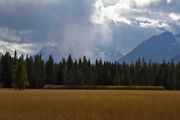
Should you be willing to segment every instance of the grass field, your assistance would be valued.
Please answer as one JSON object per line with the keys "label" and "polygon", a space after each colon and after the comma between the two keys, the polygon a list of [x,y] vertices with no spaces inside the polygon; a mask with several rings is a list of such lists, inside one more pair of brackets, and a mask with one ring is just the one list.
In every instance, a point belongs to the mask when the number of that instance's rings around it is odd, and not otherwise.
{"label": "grass field", "polygon": [[25,90],[21,91],[11,90],[0,90],[0,120],[180,120],[180,92],[170,91],[127,91],[105,90]]}

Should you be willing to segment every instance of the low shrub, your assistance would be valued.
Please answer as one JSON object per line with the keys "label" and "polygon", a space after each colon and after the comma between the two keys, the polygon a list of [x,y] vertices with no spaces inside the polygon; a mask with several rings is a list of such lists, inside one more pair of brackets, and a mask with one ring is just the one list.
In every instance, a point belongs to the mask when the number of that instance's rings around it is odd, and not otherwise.
{"label": "low shrub", "polygon": [[161,86],[87,86],[71,85],[66,85],[68,86],[64,85],[46,85],[45,84],[44,89],[90,89],[99,90],[97,89],[102,90],[165,90],[165,88]]}

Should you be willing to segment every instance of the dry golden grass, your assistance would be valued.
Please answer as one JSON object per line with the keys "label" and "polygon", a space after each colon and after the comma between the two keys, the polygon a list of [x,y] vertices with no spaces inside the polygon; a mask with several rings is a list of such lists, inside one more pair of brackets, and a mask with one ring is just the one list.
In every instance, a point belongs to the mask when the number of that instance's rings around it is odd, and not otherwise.
{"label": "dry golden grass", "polygon": [[98,86],[100,85],[96,86],[85,86],[87,85],[83,86],[76,86],[78,85],[72,86],[56,85],[47,85],[43,88],[46,89],[75,89],[73,90],[78,89],[82,90],[80,89],[93,90],[165,90],[165,88],[161,86]]}
{"label": "dry golden grass", "polygon": [[0,90],[0,120],[180,120],[180,92],[170,91],[126,91],[104,90],[25,90],[21,91],[13,90]]}

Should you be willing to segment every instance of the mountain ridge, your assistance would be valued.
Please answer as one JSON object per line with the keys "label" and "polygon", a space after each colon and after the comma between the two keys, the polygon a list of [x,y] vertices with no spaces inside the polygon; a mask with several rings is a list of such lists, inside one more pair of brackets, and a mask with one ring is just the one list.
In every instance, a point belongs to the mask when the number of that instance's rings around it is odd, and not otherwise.
{"label": "mountain ridge", "polygon": [[148,39],[140,44],[134,49],[126,55],[121,59],[120,58],[119,62],[125,62],[130,63],[130,62],[138,60],[139,58],[143,59],[148,62],[149,61],[151,60],[153,62],[161,62],[164,60],[162,59],[168,60],[172,60],[176,55],[180,54],[180,38],[177,38],[177,35],[173,35],[173,33],[169,32],[168,32],[161,33],[163,34],[153,36]]}
{"label": "mountain ridge", "polygon": [[[105,48],[107,47],[99,47],[95,49],[95,53],[94,56],[91,57],[91,60],[94,61],[96,60],[94,59],[101,59],[105,61],[109,61],[112,62],[117,61],[117,60],[122,58],[123,56],[123,55],[117,48],[111,47]],[[57,48],[59,47],[55,46],[46,46],[42,48],[39,52],[39,54],[41,54],[43,59],[46,60],[49,58],[49,55],[52,55],[53,59],[57,62],[59,62],[60,61],[62,57],[66,57],[64,56],[62,56],[61,51],[60,52]]]}

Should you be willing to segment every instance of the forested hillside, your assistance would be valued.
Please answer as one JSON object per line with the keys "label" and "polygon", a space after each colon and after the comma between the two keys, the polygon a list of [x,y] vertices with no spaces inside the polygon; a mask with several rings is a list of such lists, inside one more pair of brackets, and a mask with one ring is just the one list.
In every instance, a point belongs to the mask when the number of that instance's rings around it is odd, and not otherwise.
{"label": "forested hillside", "polygon": [[151,61],[147,63],[142,59],[137,61],[130,64],[126,64],[124,63],[120,64],[115,62],[114,63],[108,62],[103,62],[102,60],[98,60],[97,59],[95,63],[91,63],[91,61],[85,57],[81,58],[78,60],[73,60],[70,54],[67,60],[63,58],[59,63],[55,63],[51,55],[47,61],[43,61],[41,55],[29,56],[24,57],[23,55],[19,58],[17,58],[16,51],[14,57],[7,53],[1,57],[0,62],[0,81],[1,87],[8,88],[14,87],[19,88],[42,88],[46,85],[79,85],[114,85],[137,86],[162,86],[168,89],[180,89],[180,63],[176,64],[172,61],[173,62],[166,62],[165,59],[163,63],[152,63]]}

